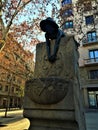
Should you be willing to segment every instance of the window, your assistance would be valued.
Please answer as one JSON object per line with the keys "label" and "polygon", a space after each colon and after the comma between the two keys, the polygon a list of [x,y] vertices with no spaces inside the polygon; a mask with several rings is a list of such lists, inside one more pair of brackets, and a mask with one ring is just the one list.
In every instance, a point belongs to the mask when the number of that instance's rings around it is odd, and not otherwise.
{"label": "window", "polygon": [[7,81],[10,82],[11,80],[11,75],[9,73],[7,76]]}
{"label": "window", "polygon": [[92,107],[96,107],[96,100],[95,93],[92,91],[90,91],[88,92],[89,96],[88,94],[89,98],[89,106]]}
{"label": "window", "polygon": [[14,75],[13,77],[13,81],[17,80],[16,79]]}
{"label": "window", "polygon": [[89,106],[89,107],[98,108],[98,88],[93,87],[91,88],[87,88],[88,92]]}
{"label": "window", "polygon": [[16,92],[20,91],[19,90],[19,88],[16,88]]}
{"label": "window", "polygon": [[98,59],[98,50],[97,49],[95,50],[90,50],[89,53],[89,57],[91,58]]}
{"label": "window", "polygon": [[73,21],[67,21],[66,23],[65,21],[65,26],[64,26],[66,29],[71,28],[73,28]]}
{"label": "window", "polygon": [[97,40],[96,32],[90,32],[88,33],[87,34],[87,41],[90,42],[96,42]]}
{"label": "window", "polygon": [[7,104],[7,99],[3,99],[3,107],[5,108]]}
{"label": "window", "polygon": [[90,70],[90,76],[89,74],[90,77],[88,78],[93,79],[98,79],[98,70]]}
{"label": "window", "polygon": [[0,90],[2,90],[2,85],[0,83]]}
{"label": "window", "polygon": [[71,16],[72,14],[72,9],[67,9],[69,10],[65,10],[65,13],[64,11],[63,16]]}
{"label": "window", "polygon": [[8,91],[8,86],[5,86],[5,91]]}
{"label": "window", "polygon": [[17,79],[17,83],[20,84],[22,83],[20,79]]}
{"label": "window", "polygon": [[14,93],[14,87],[12,87],[12,93]]}
{"label": "window", "polygon": [[91,16],[89,16],[85,17],[86,23],[86,25],[91,24],[95,23],[94,22],[94,19],[92,14]]}
{"label": "window", "polygon": [[72,2],[72,0],[64,0],[61,2],[62,4],[63,7],[65,4],[71,4]]}

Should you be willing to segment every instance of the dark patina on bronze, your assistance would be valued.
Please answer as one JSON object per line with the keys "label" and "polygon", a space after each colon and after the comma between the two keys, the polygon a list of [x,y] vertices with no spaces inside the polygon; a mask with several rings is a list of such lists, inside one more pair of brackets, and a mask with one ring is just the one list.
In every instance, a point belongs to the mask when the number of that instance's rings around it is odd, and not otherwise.
{"label": "dark patina on bronze", "polygon": [[[52,18],[48,17],[47,19],[43,20],[40,22],[40,26],[42,31],[46,32],[45,35],[46,40],[46,44],[47,54],[49,62],[54,63],[56,61],[57,53],[58,51],[61,38],[62,37],[64,36],[64,33],[60,30],[58,25],[56,23]],[[51,54],[51,44],[50,40],[54,40],[55,38],[55,43],[54,47],[53,54]]]}

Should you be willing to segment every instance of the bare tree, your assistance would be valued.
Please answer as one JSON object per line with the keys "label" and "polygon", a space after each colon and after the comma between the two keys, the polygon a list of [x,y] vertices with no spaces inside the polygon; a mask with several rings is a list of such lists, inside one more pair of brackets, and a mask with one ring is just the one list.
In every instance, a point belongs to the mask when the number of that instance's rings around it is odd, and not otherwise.
{"label": "bare tree", "polygon": [[1,51],[4,47],[6,43],[6,39],[8,35],[8,33],[11,33],[17,40],[23,44],[30,43],[31,41],[31,44],[35,44],[38,38],[38,34],[40,33],[39,25],[39,21],[48,16],[54,17],[54,13],[55,15],[58,9],[58,6],[59,0],[1,0],[0,3],[0,49]]}

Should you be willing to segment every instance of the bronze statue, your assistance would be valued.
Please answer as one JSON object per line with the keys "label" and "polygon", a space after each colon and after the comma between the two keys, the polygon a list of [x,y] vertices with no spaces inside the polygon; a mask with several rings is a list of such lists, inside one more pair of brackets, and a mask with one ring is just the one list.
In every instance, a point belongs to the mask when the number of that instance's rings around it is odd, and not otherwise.
{"label": "bronze statue", "polygon": [[[54,62],[56,61],[56,58],[59,47],[59,44],[62,36],[63,38],[64,34],[59,28],[59,27],[52,18],[48,17],[46,20],[42,20],[40,23],[40,26],[42,31],[47,32],[45,34],[46,42],[47,54],[49,62],[53,63]],[[51,56],[51,45],[50,40],[54,40],[55,38],[55,42],[53,54]]]}

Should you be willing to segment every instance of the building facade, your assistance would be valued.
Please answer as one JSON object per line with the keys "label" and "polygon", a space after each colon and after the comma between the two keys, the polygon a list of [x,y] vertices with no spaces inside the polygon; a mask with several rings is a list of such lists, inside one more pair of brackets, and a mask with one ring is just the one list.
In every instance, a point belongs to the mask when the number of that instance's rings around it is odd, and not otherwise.
{"label": "building facade", "polygon": [[85,108],[98,108],[98,1],[96,0],[78,0],[78,2],[75,2],[75,0],[62,0],[61,3],[61,9],[60,11],[62,19],[62,29],[67,33],[70,35],[74,35],[76,40],[78,41],[80,45],[79,50],[80,55],[79,62],[80,72],[80,76],[81,88],[83,92],[84,104]]}
{"label": "building facade", "polygon": [[23,103],[24,90],[25,82],[26,80],[31,78],[33,75],[34,68],[34,64],[33,60],[34,56],[33,54],[24,50],[23,49],[10,35],[7,39],[7,43],[5,47],[0,54],[0,108],[2,108],[9,107],[7,108],[17,107],[21,108]]}

